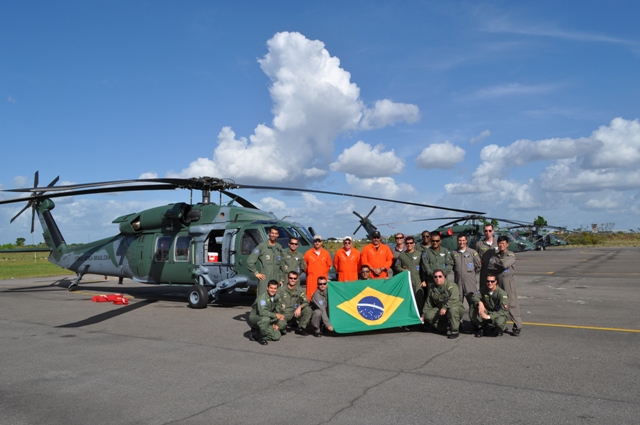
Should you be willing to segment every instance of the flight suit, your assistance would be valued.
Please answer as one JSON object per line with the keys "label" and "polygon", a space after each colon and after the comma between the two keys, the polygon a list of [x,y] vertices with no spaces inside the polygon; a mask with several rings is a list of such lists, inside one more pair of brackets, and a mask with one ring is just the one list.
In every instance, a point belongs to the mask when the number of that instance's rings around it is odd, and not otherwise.
{"label": "flight suit", "polygon": [[279,312],[281,305],[279,294],[277,292],[272,299],[266,291],[265,293],[258,295],[252,306],[251,312],[249,318],[249,322],[252,327],[252,333],[256,328],[261,338],[267,340],[276,341],[280,339],[281,335],[280,329],[274,330],[272,325],[279,322],[275,314]]}
{"label": "flight suit", "polygon": [[283,279],[288,276],[288,271],[295,271],[299,275],[305,272],[306,268],[306,264],[304,260],[304,254],[297,251],[294,252],[289,249],[289,250],[284,251],[282,258],[281,265]]}
{"label": "flight suit", "polygon": [[411,281],[415,296],[418,311],[422,311],[424,304],[426,288],[421,288],[422,279],[420,269],[421,271],[421,252],[414,250],[414,252],[410,253],[404,250],[397,259],[395,269],[401,271],[408,270],[411,277]]}
{"label": "flight suit", "polygon": [[[488,288],[484,288],[472,296],[472,305],[470,309],[470,318],[474,326],[478,328],[483,328],[492,323],[500,330],[505,331],[508,313],[508,296],[506,292],[497,286],[493,293],[489,292]],[[490,319],[486,320],[481,317],[478,312],[478,304],[481,300],[484,305],[486,312]]]}
{"label": "flight suit", "polygon": [[477,241],[475,249],[478,254],[480,258],[482,266],[480,272],[479,285],[479,289],[486,288],[486,278],[488,271],[488,261],[489,257],[485,260],[485,255],[489,255],[489,251],[496,251],[498,248],[497,244],[497,240],[495,236],[491,244],[487,244],[484,240]]}
{"label": "flight suit", "polygon": [[376,279],[389,277],[387,271],[383,271],[378,275],[374,274],[373,268],[381,268],[390,269],[393,264],[394,257],[392,251],[386,244],[380,243],[377,249],[373,243],[367,245],[362,249],[361,258],[361,265],[368,265],[371,269],[371,278]]}
{"label": "flight suit", "polygon": [[[286,329],[286,324],[295,319],[298,321],[298,326],[303,329],[307,327],[311,318],[312,312],[305,291],[298,285],[291,291],[285,283],[284,285],[279,288],[277,293],[280,298],[280,313],[285,316],[285,320],[277,322],[280,329]],[[301,314],[299,318],[294,318],[294,311],[300,306],[301,308]]]}
{"label": "flight suit", "polygon": [[397,261],[400,255],[401,254],[406,251],[406,244],[404,250],[399,250],[398,251],[397,246],[392,249],[392,253],[394,257],[391,269],[390,268],[391,274],[388,275],[390,276],[394,276],[402,272],[403,270],[397,268]]}
{"label": "flight suit", "polygon": [[340,248],[334,255],[334,265],[337,275],[338,281],[342,282],[351,281],[355,281],[359,279],[358,274],[360,263],[361,254],[357,249],[351,248],[349,256],[346,254],[346,250],[344,248]]}
{"label": "flight suit", "polygon": [[[429,286],[424,308],[423,310],[424,324],[429,323],[435,328],[442,332],[446,332],[447,324],[451,330],[451,334],[455,334],[459,333],[460,321],[464,313],[464,309],[456,284],[446,280],[442,286],[438,286],[434,284]],[[441,316],[438,311],[443,308],[446,309],[446,315]]]}
{"label": "flight suit", "polygon": [[432,248],[428,248],[422,253],[421,266],[422,279],[430,285],[434,284],[433,276],[433,272],[438,269],[443,271],[445,278],[450,274],[453,269],[453,261],[451,254],[447,248],[441,247],[437,252]]}
{"label": "flight suit", "polygon": [[[252,274],[261,273],[267,276],[265,280],[258,281],[257,296],[266,292],[267,285],[270,280],[275,280],[282,284],[283,278],[281,264],[283,253],[283,249],[280,244],[276,242],[275,245],[270,245],[268,240],[259,244],[250,255],[247,260],[247,267]],[[259,270],[255,266],[259,264]]]}
{"label": "flight suit", "polygon": [[454,273],[454,281],[458,286],[461,298],[466,297],[470,306],[471,304],[470,298],[478,291],[477,282],[477,275],[481,268],[481,261],[477,252],[471,248],[467,248],[464,252],[456,251],[450,252],[454,263],[453,269]]}
{"label": "flight suit", "polygon": [[322,293],[319,289],[313,295],[311,302],[311,307],[313,310],[311,321],[312,328],[314,333],[322,333],[322,324],[324,324],[326,328],[331,326],[328,315],[328,309],[327,292]]}
{"label": "flight suit", "polygon": [[307,266],[306,271],[307,276],[306,283],[306,289],[307,299],[310,299],[317,288],[317,281],[318,277],[323,276],[328,278],[328,273],[332,265],[331,256],[327,250],[323,248],[320,249],[320,255],[316,254],[315,249],[313,248],[305,252],[304,259]]}
{"label": "flight suit", "polygon": [[514,252],[507,250],[504,253],[488,251],[489,255],[487,256],[488,266],[488,271],[497,275],[498,281],[498,286],[507,293],[509,300],[508,304],[509,310],[509,318],[514,324],[514,328],[522,329],[522,322],[520,314],[519,302],[518,300],[514,272],[514,267],[516,259]]}

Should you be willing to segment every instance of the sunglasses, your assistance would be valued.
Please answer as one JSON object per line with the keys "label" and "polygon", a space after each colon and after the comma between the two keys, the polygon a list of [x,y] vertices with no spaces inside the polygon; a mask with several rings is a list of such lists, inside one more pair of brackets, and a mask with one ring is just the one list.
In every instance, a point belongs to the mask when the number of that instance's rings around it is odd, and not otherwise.
{"label": "sunglasses", "polygon": [[297,277],[288,277],[289,280],[297,280]]}
{"label": "sunglasses", "polygon": [[433,243],[438,243],[442,241],[439,239],[431,239],[432,244]]}
{"label": "sunglasses", "polygon": [[352,242],[348,240],[343,242],[345,243],[343,244],[351,244]]}
{"label": "sunglasses", "polygon": [[443,276],[434,276],[434,278],[438,279],[443,278],[445,277]]}
{"label": "sunglasses", "polygon": [[494,283],[497,281],[495,280],[487,280],[487,283]]}
{"label": "sunglasses", "polygon": [[491,233],[494,231],[490,230],[485,230],[482,232],[487,233]]}
{"label": "sunglasses", "polygon": [[315,241],[314,239],[314,243],[319,243],[323,241],[319,239],[316,239]]}
{"label": "sunglasses", "polygon": [[289,245],[293,245],[296,246],[299,244],[297,243],[290,242]]}
{"label": "sunglasses", "polygon": [[327,286],[327,285],[326,281],[325,283],[318,283],[318,286]]}
{"label": "sunglasses", "polygon": [[378,236],[375,236],[371,239],[379,239],[382,237]]}
{"label": "sunglasses", "polygon": [[362,274],[369,273],[370,273],[370,270],[365,270],[361,271]]}
{"label": "sunglasses", "polygon": [[406,242],[407,245],[415,244],[415,242]]}
{"label": "sunglasses", "polygon": [[404,237],[396,237],[395,239],[397,240],[404,239]]}

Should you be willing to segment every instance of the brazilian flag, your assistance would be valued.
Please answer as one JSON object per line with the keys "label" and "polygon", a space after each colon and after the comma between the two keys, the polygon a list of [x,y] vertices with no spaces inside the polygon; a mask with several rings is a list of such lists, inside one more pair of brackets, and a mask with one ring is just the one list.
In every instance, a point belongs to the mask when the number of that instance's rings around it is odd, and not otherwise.
{"label": "brazilian flag", "polygon": [[329,316],[336,333],[349,333],[412,325],[421,323],[410,279],[410,274],[406,271],[389,279],[361,280],[349,282],[328,282],[328,293]]}

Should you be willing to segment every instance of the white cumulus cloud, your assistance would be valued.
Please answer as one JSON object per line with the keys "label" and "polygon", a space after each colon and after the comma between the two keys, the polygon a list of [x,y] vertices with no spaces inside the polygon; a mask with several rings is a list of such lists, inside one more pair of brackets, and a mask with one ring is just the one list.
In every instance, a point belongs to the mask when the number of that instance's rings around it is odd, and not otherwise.
{"label": "white cumulus cloud", "polygon": [[376,101],[373,108],[368,108],[360,97],[360,88],[352,82],[350,73],[341,68],[339,59],[330,55],[320,40],[310,40],[296,32],[280,32],[267,42],[268,53],[258,61],[262,70],[272,81],[269,91],[273,102],[273,120],[271,125],[259,124],[249,138],[237,136],[230,127],[224,127],[219,134],[212,158],[198,158],[182,171],[171,175],[186,177],[205,175],[242,179],[243,181],[288,182],[298,179],[317,179],[323,177],[334,153],[334,141],[338,135],[344,132],[373,129],[402,122],[414,123],[419,117],[418,106],[393,102],[386,99]]}
{"label": "white cumulus cloud", "polygon": [[470,143],[473,144],[471,145],[481,143],[483,140],[490,136],[490,132],[487,128],[487,130],[482,131],[479,135],[470,139]]}
{"label": "white cumulus cloud", "polygon": [[416,195],[416,191],[411,185],[403,183],[396,183],[394,179],[390,177],[360,178],[347,173],[346,178],[347,183],[358,193],[373,196],[387,198],[398,198]]}
{"label": "white cumulus cloud", "polygon": [[450,169],[463,160],[466,152],[461,147],[453,145],[451,142],[447,141],[440,144],[432,144],[425,148],[415,160],[417,166],[426,169]]}
{"label": "white cumulus cloud", "polygon": [[338,157],[337,161],[330,164],[331,171],[344,172],[361,178],[366,177],[382,177],[401,173],[405,165],[404,160],[395,156],[394,150],[383,152],[384,146],[380,144],[374,147],[361,141],[359,141],[351,147],[344,150]]}

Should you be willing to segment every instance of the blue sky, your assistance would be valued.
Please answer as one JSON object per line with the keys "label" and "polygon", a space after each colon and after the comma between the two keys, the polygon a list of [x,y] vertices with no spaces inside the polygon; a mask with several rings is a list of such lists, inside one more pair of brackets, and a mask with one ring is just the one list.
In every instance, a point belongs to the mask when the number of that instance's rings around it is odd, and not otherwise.
{"label": "blue sky", "polygon": [[[31,186],[35,169],[40,171],[41,186],[60,174],[62,184],[148,177],[211,175],[248,183],[332,190],[484,211],[494,216],[531,221],[540,214],[551,224],[575,228],[596,223],[614,223],[617,230],[637,229],[640,204],[640,32],[637,25],[640,6],[635,2],[358,2],[210,2],[24,1],[3,3],[0,19],[0,132],[2,148],[1,189]],[[327,236],[345,236],[358,226],[351,211],[368,212],[375,203],[378,207],[372,218],[375,224],[443,216],[434,210],[334,197],[243,191],[239,194],[281,217],[290,216]],[[188,192],[99,195],[58,200],[54,214],[68,242],[84,242],[117,233],[114,217],[165,203],[188,200]],[[0,244],[29,236],[29,213],[9,226],[9,220],[23,205],[0,206]],[[380,230],[415,232],[437,225],[409,222]],[[35,242],[43,239],[37,224]]]}

